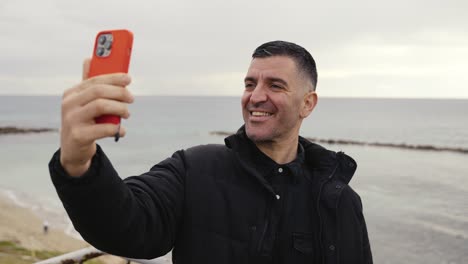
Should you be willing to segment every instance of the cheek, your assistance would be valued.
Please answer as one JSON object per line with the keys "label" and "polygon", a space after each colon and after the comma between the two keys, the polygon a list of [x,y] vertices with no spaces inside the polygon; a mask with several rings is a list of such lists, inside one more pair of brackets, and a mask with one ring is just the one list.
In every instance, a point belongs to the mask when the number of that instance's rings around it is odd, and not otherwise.
{"label": "cheek", "polygon": [[302,109],[304,105],[304,102],[302,97],[296,97],[294,101],[294,106],[295,106],[297,111],[300,112]]}
{"label": "cheek", "polygon": [[245,107],[249,101],[250,97],[250,93],[246,92],[244,92],[243,96],[242,94],[241,103],[242,107]]}

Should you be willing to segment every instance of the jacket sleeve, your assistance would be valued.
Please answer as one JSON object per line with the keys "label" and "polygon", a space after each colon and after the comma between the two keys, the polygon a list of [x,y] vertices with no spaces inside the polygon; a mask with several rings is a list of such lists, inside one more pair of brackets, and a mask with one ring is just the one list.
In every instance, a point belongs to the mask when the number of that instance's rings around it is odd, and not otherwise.
{"label": "jacket sleeve", "polygon": [[367,228],[365,220],[363,213],[363,210],[361,198],[358,195],[359,200],[362,218],[361,227],[362,231],[363,239],[362,238],[363,243],[362,247],[363,251],[363,256],[364,264],[373,264],[373,260],[371,250],[371,248],[368,235]]}
{"label": "jacket sleeve", "polygon": [[97,151],[87,172],[79,178],[73,178],[66,173],[60,162],[60,149],[55,153],[49,164],[49,171],[57,192],[75,228],[85,240],[100,250],[116,255],[135,258],[154,258],[165,254],[171,250],[174,244],[179,224],[181,220],[184,200],[184,186],[185,168],[183,151],[178,151],[169,158],[152,167],[150,171],[140,176],[128,178],[124,180],[120,178],[101,148],[97,145]]}

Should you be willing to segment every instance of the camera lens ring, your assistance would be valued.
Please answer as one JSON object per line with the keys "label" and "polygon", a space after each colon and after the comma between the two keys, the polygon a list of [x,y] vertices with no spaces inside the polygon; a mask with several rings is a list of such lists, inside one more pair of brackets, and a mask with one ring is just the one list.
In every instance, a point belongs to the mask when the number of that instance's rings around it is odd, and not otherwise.
{"label": "camera lens ring", "polygon": [[110,50],[112,48],[112,44],[113,44],[111,40],[108,40],[104,45],[104,47],[106,50]]}
{"label": "camera lens ring", "polygon": [[105,52],[105,49],[102,47],[98,47],[96,51],[96,55],[99,57],[103,56]]}
{"label": "camera lens ring", "polygon": [[98,43],[101,45],[104,45],[102,44],[106,43],[107,39],[106,35],[100,35],[98,39]]}

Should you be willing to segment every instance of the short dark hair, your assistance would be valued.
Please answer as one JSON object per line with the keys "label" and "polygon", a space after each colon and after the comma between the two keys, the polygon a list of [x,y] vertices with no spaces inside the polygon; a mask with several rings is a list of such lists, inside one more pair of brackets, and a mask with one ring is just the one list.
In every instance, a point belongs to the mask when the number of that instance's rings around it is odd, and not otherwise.
{"label": "short dark hair", "polygon": [[312,89],[315,90],[316,88],[318,75],[317,74],[316,64],[311,54],[304,48],[294,43],[283,41],[278,40],[265,43],[255,49],[254,53],[252,54],[252,58],[262,58],[274,56],[285,56],[289,57],[294,60],[299,71],[306,75],[305,76],[309,78],[312,84]]}

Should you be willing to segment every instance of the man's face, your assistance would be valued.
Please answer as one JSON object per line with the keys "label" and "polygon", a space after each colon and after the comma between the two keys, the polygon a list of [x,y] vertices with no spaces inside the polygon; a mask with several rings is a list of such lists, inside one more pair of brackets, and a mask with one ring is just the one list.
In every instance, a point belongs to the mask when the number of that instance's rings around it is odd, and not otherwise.
{"label": "man's face", "polygon": [[284,56],[274,56],[270,57],[253,59],[249,68],[245,80],[245,89],[242,99],[242,108],[247,136],[254,142],[279,142],[291,139],[298,136],[300,126],[303,118],[307,116],[310,112],[304,113],[304,99],[308,91],[304,79],[300,74],[295,63],[291,58]]}

